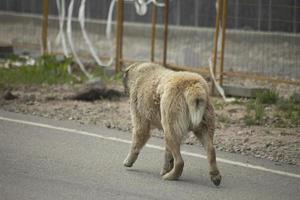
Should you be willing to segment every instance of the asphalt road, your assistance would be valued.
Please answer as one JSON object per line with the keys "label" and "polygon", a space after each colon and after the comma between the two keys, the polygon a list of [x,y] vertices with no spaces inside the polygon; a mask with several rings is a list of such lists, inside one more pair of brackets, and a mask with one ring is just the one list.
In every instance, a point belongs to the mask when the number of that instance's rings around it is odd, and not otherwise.
{"label": "asphalt road", "polygon": [[144,149],[135,165],[130,169],[124,168],[122,164],[123,160],[127,154],[129,147],[130,134],[122,132],[91,126],[85,126],[69,121],[56,121],[35,117],[0,111],[0,200],[37,199],[41,200],[94,199],[161,199],[165,200],[170,199],[220,199],[224,200],[247,199],[273,199],[300,199],[300,168],[293,166],[278,166],[271,162],[245,157],[235,154],[225,154],[221,152],[217,152],[219,160],[219,167],[223,176],[223,181],[219,187],[215,187],[211,182],[208,175],[206,159],[200,158],[194,155],[204,155],[202,148],[195,146],[183,146],[185,165],[183,174],[179,181],[163,181],[159,174],[163,158],[163,140],[152,138],[149,146]]}

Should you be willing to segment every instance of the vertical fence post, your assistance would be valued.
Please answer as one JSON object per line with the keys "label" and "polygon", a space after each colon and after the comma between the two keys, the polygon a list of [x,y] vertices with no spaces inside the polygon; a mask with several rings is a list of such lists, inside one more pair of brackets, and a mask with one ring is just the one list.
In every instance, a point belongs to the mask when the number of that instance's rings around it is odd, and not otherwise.
{"label": "vertical fence post", "polygon": [[44,55],[48,53],[48,23],[49,6],[49,0],[43,0],[43,13],[42,30],[42,47],[43,53]]}
{"label": "vertical fence post", "polygon": [[168,26],[169,10],[169,0],[165,0],[164,15],[164,41],[163,58],[163,65],[166,66],[167,56],[167,50],[168,34]]}
{"label": "vertical fence post", "polygon": [[117,73],[121,71],[123,55],[123,30],[124,12],[124,0],[118,0],[117,3],[117,14],[116,33],[116,65],[115,72]]}
{"label": "vertical fence post", "polygon": [[293,14],[294,12],[293,17],[293,32],[296,33],[297,31],[297,22],[298,24],[297,19],[297,8],[300,8],[298,7],[297,6],[297,0],[294,0],[293,9]]}
{"label": "vertical fence post", "polygon": [[240,13],[239,12],[240,8],[239,10],[240,3],[238,2],[241,0],[236,0],[235,3],[235,17],[234,21],[235,25],[235,28],[238,29],[240,17],[239,16]]}
{"label": "vertical fence post", "polygon": [[154,62],[155,60],[155,45],[156,35],[156,31],[157,15],[157,6],[154,4],[153,3],[152,10],[152,28],[151,45],[151,58],[150,56],[151,62]]}
{"label": "vertical fence post", "polygon": [[[213,73],[216,78],[216,68],[217,64],[218,48],[218,42],[220,26],[220,22],[221,8],[221,1],[223,0],[217,0],[216,18],[215,27],[214,40],[213,57]],[[215,85],[213,81],[212,83],[212,87],[211,89],[212,95],[214,95]]]}
{"label": "vertical fence post", "polygon": [[227,16],[228,0],[223,0],[223,4],[222,23],[222,38],[221,55],[220,72],[220,85],[224,84],[223,83],[223,79],[224,65],[224,61],[225,45],[226,36],[227,22]]}
{"label": "vertical fence post", "polygon": [[270,0],[268,6],[268,31],[271,31],[272,29],[272,0]]}
{"label": "vertical fence post", "polygon": [[261,31],[261,27],[262,17],[262,2],[263,1],[259,0],[258,5],[258,20],[257,21],[258,25],[256,26],[258,26],[258,30]]}

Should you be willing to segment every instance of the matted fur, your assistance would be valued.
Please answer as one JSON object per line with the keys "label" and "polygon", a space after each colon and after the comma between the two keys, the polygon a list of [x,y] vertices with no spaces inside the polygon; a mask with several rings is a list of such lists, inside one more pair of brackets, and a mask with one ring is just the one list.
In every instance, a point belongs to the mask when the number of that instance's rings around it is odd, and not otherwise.
{"label": "matted fur", "polygon": [[124,86],[129,95],[132,121],[133,125],[133,133],[131,150],[124,162],[124,166],[131,167],[136,160],[141,149],[150,137],[150,129],[155,128],[163,130],[166,144],[165,160],[161,174],[165,180],[175,180],[179,178],[183,169],[184,163],[180,153],[180,146],[182,138],[191,130],[201,142],[207,150],[211,179],[215,185],[219,185],[221,181],[221,176],[217,167],[216,161],[215,150],[213,146],[213,137],[215,126],[215,116],[213,107],[208,94],[208,86],[205,80],[200,75],[189,72],[176,72],[165,68],[157,64],[151,63],[135,63],[127,68],[124,73]]}

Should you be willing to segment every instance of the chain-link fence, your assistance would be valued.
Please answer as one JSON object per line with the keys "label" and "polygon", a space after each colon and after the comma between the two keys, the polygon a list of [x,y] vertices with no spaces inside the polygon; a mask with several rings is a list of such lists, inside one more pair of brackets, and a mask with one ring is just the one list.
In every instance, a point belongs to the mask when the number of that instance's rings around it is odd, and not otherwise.
{"label": "chain-link fence", "polygon": [[[300,81],[300,0],[230,0],[228,6],[228,16],[224,71],[228,73],[233,72],[244,73],[287,80]],[[214,27],[216,14],[215,9],[215,0],[170,0],[169,18],[168,63],[174,63],[179,65],[197,68],[208,66],[208,59],[212,53]],[[40,52],[41,46],[42,0],[0,0],[0,44],[12,44],[18,49],[34,50]],[[133,2],[125,1],[124,56],[130,60],[149,60],[150,56],[151,34],[151,20],[152,6],[148,6],[147,13],[143,16],[137,15]],[[109,56],[109,45],[105,35],[106,22],[111,0],[86,0],[86,30],[91,41],[100,56]],[[77,52],[85,57],[92,57],[88,49],[77,20],[81,0],[74,0],[72,31],[74,46]],[[49,44],[52,51],[62,51],[62,44],[55,42],[59,31],[58,11],[56,1],[49,1]],[[157,8],[157,21],[156,60],[162,60],[163,38],[163,8]],[[67,17],[70,0],[66,0],[65,12]],[[115,20],[115,11],[113,17]]]}

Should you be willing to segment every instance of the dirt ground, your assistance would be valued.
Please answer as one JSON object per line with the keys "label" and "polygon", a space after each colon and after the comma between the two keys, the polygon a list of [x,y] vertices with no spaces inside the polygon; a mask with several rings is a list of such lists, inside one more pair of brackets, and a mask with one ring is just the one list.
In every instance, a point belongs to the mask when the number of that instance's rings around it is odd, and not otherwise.
{"label": "dirt ground", "polygon": [[[253,125],[248,127],[243,120],[247,112],[246,105],[242,103],[238,104],[225,104],[220,98],[213,98],[214,103],[217,115],[217,128],[214,142],[217,149],[223,151],[245,155],[250,155],[255,157],[274,161],[278,165],[285,163],[295,165],[300,165],[300,128],[297,124],[287,128],[279,128],[275,126],[276,120],[272,114],[273,110],[272,106],[265,108],[268,114],[264,120],[265,122],[263,126]],[[73,120],[83,124],[92,124],[109,128],[118,129],[130,135],[131,127],[129,101],[127,97],[123,97],[113,100],[98,100],[93,102],[89,102],[73,100],[66,100],[66,98],[72,95],[79,90],[81,86],[74,86],[64,85],[60,86],[19,87],[11,90],[12,94],[18,97],[13,100],[5,100],[0,97],[0,109],[15,112],[44,117],[59,120]],[[198,143],[191,133],[184,142],[192,145]],[[155,130],[152,134],[157,137],[163,137],[159,131]],[[122,92],[123,89],[121,85],[110,86]],[[246,102],[248,100],[241,100]]]}

